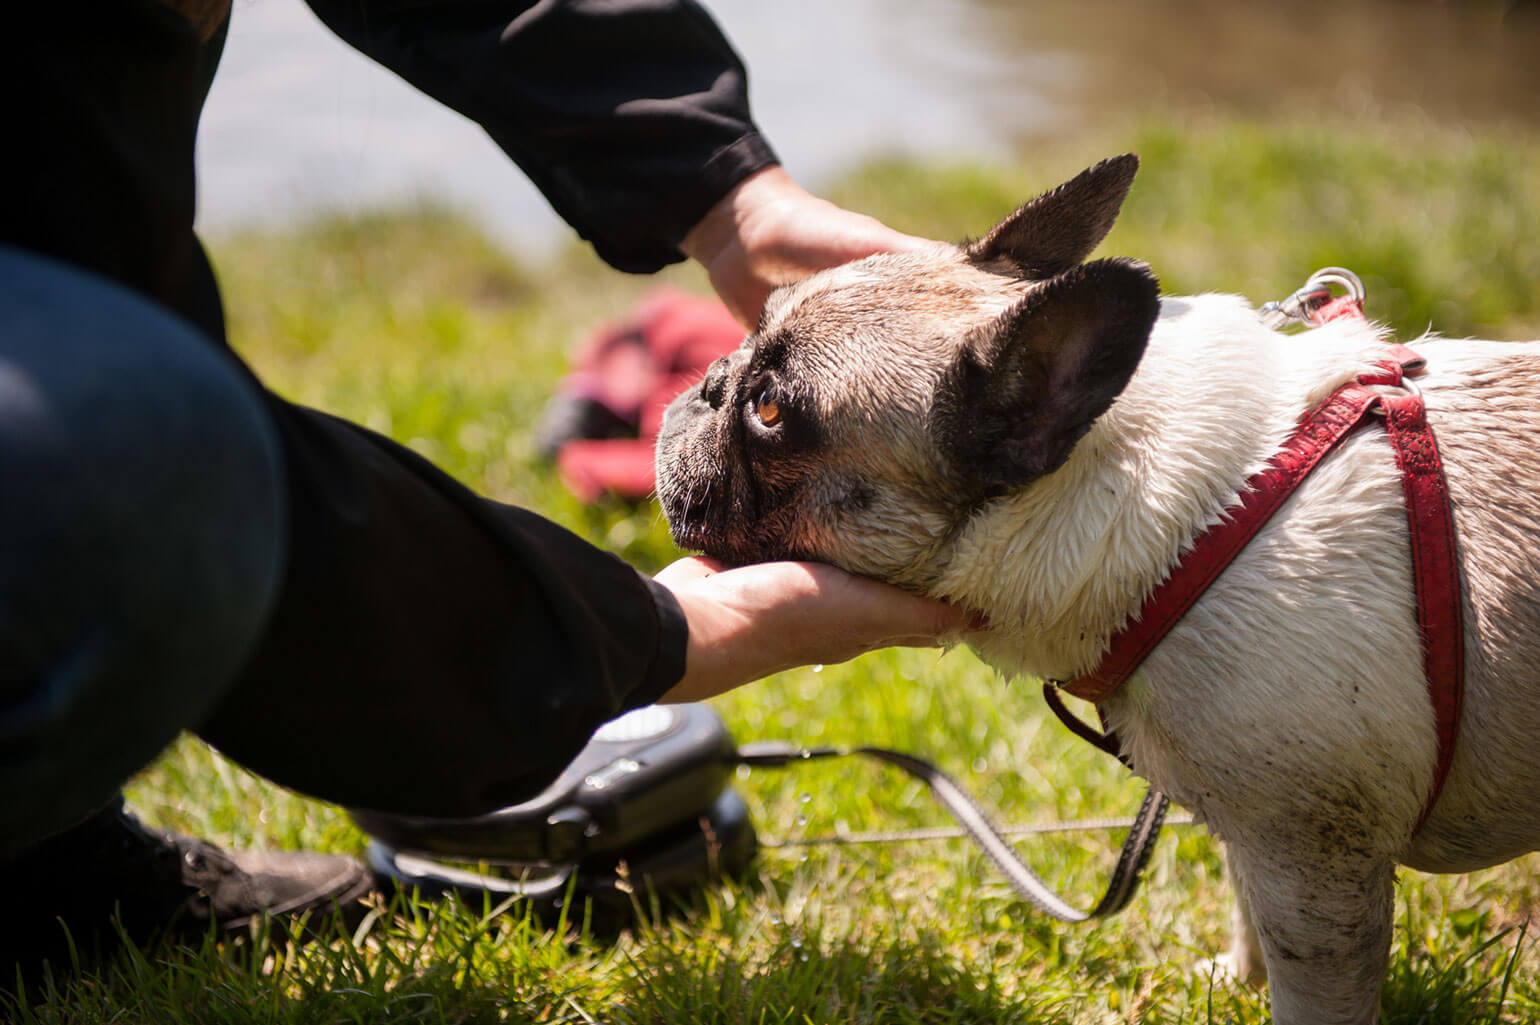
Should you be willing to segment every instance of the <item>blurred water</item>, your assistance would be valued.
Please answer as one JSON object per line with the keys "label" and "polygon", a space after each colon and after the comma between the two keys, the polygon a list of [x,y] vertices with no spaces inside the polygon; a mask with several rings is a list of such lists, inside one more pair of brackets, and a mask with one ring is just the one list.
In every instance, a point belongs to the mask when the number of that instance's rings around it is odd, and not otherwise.
{"label": "blurred water", "polygon": [[[1540,23],[1535,4],[1493,1],[1456,4],[1399,0],[1240,2],[1233,0],[821,0],[707,0],[750,66],[751,98],[758,118],[792,173],[813,188],[874,153],[906,153],[939,159],[997,158],[1043,134],[1074,132],[1091,120],[1144,108],[1223,108],[1267,116],[1299,116],[1321,108],[1369,117],[1413,110],[1442,121],[1499,122],[1530,132],[1540,123]],[[425,194],[460,205],[514,250],[535,255],[572,236],[530,185],[474,125],[434,103],[330,36],[299,0],[236,0],[231,37],[200,133],[200,220],[204,227],[285,220],[319,207],[357,208]]]}

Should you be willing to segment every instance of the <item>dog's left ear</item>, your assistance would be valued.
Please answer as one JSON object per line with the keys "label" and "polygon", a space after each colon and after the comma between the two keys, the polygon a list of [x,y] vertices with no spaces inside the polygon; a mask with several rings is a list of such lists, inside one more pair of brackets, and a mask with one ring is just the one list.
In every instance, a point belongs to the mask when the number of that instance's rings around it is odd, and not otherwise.
{"label": "dog's left ear", "polygon": [[1053,471],[1067,459],[1075,444],[1127,385],[1143,353],[1159,309],[1158,281],[1144,264],[1118,259],[1083,264],[1043,284],[1005,313],[969,336],[935,406],[938,438],[966,489],[978,497],[991,497]]}
{"label": "dog's left ear", "polygon": [[1029,201],[976,241],[963,248],[970,259],[984,263],[1005,262],[1024,278],[1042,281],[1080,265],[1110,231],[1137,172],[1139,161],[1135,154],[1125,154],[1102,161],[1063,184]]}

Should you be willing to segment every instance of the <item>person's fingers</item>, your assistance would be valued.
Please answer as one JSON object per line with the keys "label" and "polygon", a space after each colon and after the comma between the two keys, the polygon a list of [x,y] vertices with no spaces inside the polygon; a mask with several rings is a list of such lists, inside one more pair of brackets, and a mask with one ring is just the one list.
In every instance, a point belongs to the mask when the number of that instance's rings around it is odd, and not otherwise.
{"label": "person's fingers", "polygon": [[702,564],[679,565],[677,580],[684,586],[710,579],[704,586],[715,599],[748,621],[760,625],[766,642],[786,646],[786,655],[801,647],[814,661],[837,661],[830,655],[848,648],[845,658],[873,648],[890,645],[927,646],[974,628],[975,617],[962,607],[911,593],[872,579],[855,576],[830,565],[805,562],[773,562],[728,569],[716,565],[719,572],[711,575]]}
{"label": "person's fingers", "polygon": [[807,196],[800,202],[781,202],[762,209],[754,220],[744,225],[742,236],[748,268],[772,286],[796,281],[814,272],[878,253],[906,251],[937,246],[941,243],[901,233],[870,217],[845,210],[816,197]]}
{"label": "person's fingers", "polygon": [[749,175],[724,197],[687,233],[681,244],[682,251],[707,269],[713,287],[740,323],[752,331],[771,289],[796,281],[817,271],[882,252],[899,252],[945,244],[900,232],[867,215],[849,211],[807,192],[776,164]]}
{"label": "person's fingers", "polygon": [[978,627],[980,621],[968,611],[824,564],[780,561],[726,569],[708,559],[679,559],[655,578],[673,591],[690,627],[685,676],[663,698],[668,701],[701,700],[750,681],[798,665],[840,663],[877,648],[892,646],[923,647],[947,643]]}
{"label": "person's fingers", "polygon": [[965,608],[908,592],[878,581],[852,575],[817,564],[790,564],[810,573],[825,599],[818,607],[808,604],[808,610],[833,628],[835,637],[857,638],[862,650],[888,646],[932,646],[979,627],[982,620]]}
{"label": "person's fingers", "polygon": [[686,556],[675,561],[655,575],[655,579],[669,587],[707,578],[725,569],[725,564],[702,556]]}

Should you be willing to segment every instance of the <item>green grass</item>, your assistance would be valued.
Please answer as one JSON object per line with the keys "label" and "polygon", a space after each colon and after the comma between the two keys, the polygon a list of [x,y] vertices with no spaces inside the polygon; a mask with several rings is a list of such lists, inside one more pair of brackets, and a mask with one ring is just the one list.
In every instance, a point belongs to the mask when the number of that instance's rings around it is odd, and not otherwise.
{"label": "green grass", "polygon": [[[1049,923],[1015,900],[982,857],[960,842],[764,851],[747,878],[709,889],[684,908],[615,937],[456,907],[395,903],[349,934],[297,948],[265,933],[198,947],[154,946],[0,1004],[0,1017],[22,1022],[767,1022],[1257,1022],[1267,1019],[1265,995],[1212,978],[1202,966],[1223,944],[1229,901],[1216,846],[1200,830],[1173,827],[1161,842],[1140,895],[1121,917],[1089,927]],[[1540,336],[1540,140],[1475,136],[1425,125],[1261,125],[1231,121],[1161,122],[1041,149],[1009,167],[947,167],[883,161],[838,186],[836,197],[914,231],[952,239],[981,232],[1015,204],[1106,154],[1135,149],[1145,162],[1124,217],[1102,251],[1148,259],[1171,291],[1238,290],[1258,302],[1288,293],[1319,265],[1346,264],[1368,281],[1371,313],[1410,338],[1426,329],[1514,338]],[[390,432],[487,494],[529,505],[652,570],[677,556],[653,506],[577,504],[532,453],[529,432],[574,340],[599,320],[623,311],[654,282],[618,276],[577,252],[538,269],[516,265],[452,212],[423,208],[214,239],[236,344],[280,392]],[[1140,790],[1115,763],[1067,735],[1044,711],[1032,683],[1000,680],[965,652],[884,651],[843,666],[790,672],[717,701],[737,737],[888,745],[936,758],[1005,820],[1038,822],[1131,812]],[[1460,877],[1401,876],[1396,947],[1383,1007],[1387,1023],[1525,1022],[1540,1014],[1540,967],[1524,923],[1540,898],[1530,857],[1501,868]],[[358,852],[365,840],[339,810],[272,787],[186,738],[132,784],[129,797],[152,820],[234,845]],[[920,785],[876,765],[849,762],[747,772],[737,780],[761,833],[775,837],[944,823]],[[1118,836],[1090,833],[1028,839],[1022,848],[1051,881],[1087,904],[1105,877]],[[685,269],[664,278],[700,290],[701,278]]]}

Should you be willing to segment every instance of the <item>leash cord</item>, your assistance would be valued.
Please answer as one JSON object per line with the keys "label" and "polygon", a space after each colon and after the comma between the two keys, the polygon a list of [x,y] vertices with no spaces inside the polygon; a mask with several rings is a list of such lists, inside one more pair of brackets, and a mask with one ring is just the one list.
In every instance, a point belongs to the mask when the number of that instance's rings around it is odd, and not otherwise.
{"label": "leash cord", "polygon": [[[757,842],[765,849],[782,849],[824,846],[847,846],[966,839],[971,836],[964,828],[940,826],[903,829],[853,832],[840,831],[830,835],[789,837],[768,837],[760,834]],[[1137,823],[1136,817],[1106,817],[1069,820],[1037,824],[996,825],[997,832],[1008,838],[1082,832],[1113,831],[1133,828]],[[1189,813],[1167,814],[1163,826],[1191,826],[1195,821]]]}
{"label": "leash cord", "polygon": [[[1151,788],[1147,789],[1139,810],[1133,820],[1094,820],[1089,823],[1063,823],[1059,828],[1130,828],[1103,897],[1089,910],[1081,910],[1063,899],[1027,865],[1007,839],[1007,833],[985,814],[969,792],[934,764],[906,753],[873,747],[803,749],[781,742],[769,741],[744,744],[738,751],[737,762],[752,767],[781,767],[801,761],[862,754],[894,766],[927,784],[936,798],[960,825],[962,832],[948,830],[945,835],[967,835],[991,859],[1017,894],[1045,914],[1064,922],[1080,922],[1113,914],[1125,907],[1135,892],[1139,878],[1150,857],[1167,813],[1168,798]],[[855,839],[837,837],[795,844],[866,842],[880,842],[881,834]],[[1055,832],[1055,827],[1020,827],[1010,832]],[[891,834],[895,838],[921,838],[910,834]],[[924,831],[929,837],[942,835],[935,831]]]}

